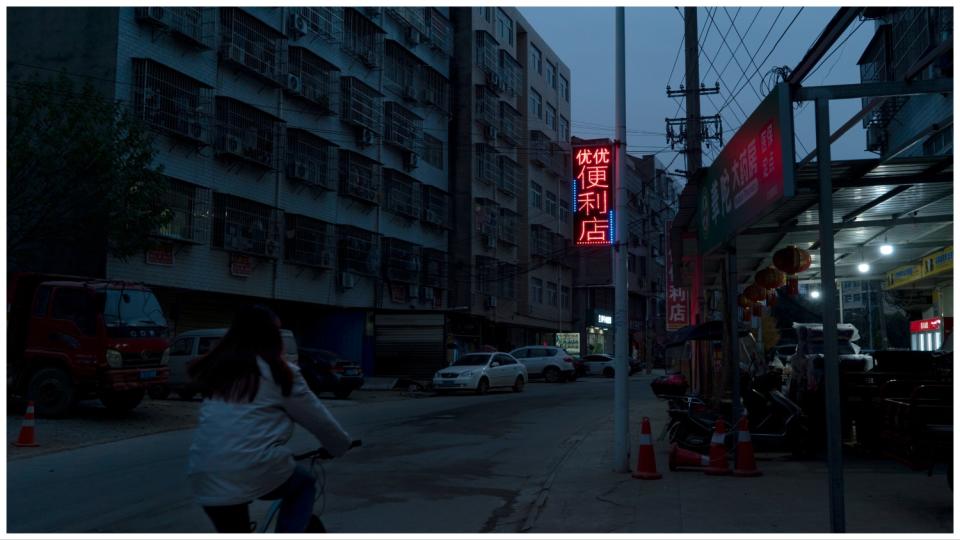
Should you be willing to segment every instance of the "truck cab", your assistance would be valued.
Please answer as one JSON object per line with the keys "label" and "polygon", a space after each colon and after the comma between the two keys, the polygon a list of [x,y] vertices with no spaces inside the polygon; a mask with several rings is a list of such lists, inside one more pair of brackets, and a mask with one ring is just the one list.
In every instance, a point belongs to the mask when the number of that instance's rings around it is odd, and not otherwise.
{"label": "truck cab", "polygon": [[8,384],[13,393],[34,402],[39,415],[56,416],[65,414],[77,400],[96,396],[111,410],[128,410],[138,406],[148,386],[167,383],[168,326],[159,303],[150,289],[142,285],[117,281],[42,276],[34,274],[13,275],[8,292],[8,378]]}

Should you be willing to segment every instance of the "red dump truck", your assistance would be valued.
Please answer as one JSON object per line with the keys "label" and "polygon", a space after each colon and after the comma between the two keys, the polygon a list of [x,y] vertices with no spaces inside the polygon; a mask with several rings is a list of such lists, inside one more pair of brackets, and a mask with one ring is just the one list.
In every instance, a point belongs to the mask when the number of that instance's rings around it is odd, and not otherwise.
{"label": "red dump truck", "polygon": [[33,273],[9,274],[7,296],[8,353],[7,358],[8,394],[35,402],[37,414],[50,417],[64,415],[79,399],[98,398],[109,409],[123,411],[136,408],[149,386],[166,384],[168,377],[168,326],[159,303],[150,289],[142,285],[128,282]]}

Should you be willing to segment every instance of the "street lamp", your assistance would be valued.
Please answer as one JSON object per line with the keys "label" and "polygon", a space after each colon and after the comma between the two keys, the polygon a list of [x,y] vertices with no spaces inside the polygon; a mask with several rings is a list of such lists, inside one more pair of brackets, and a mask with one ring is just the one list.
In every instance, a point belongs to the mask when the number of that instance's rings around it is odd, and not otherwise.
{"label": "street lamp", "polygon": [[894,250],[893,246],[889,244],[884,244],[880,246],[880,253],[885,256],[888,256],[892,254]]}
{"label": "street lamp", "polygon": [[864,262],[860,262],[857,267],[859,272],[861,273],[865,273],[869,272],[870,268],[869,264]]}
{"label": "street lamp", "polygon": [[820,293],[818,290],[815,290],[811,291],[810,295],[812,299],[819,299],[820,295]]}

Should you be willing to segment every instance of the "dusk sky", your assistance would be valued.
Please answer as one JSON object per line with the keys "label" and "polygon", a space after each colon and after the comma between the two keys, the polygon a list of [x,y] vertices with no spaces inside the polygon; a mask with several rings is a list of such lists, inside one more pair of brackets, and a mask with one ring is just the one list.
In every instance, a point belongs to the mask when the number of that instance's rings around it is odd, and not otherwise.
{"label": "dusk sky", "polygon": [[[725,143],[744,119],[752,112],[766,92],[761,83],[775,65],[794,68],[837,9],[824,7],[730,7],[714,6],[697,10],[701,39],[700,80],[709,86],[720,81],[720,94],[701,98],[702,115],[712,115],[743,85],[745,69],[751,81],[722,112]],[[677,155],[666,146],[664,118],[683,116],[680,100],[666,97],[665,88],[668,83],[676,90],[684,79],[683,51],[677,60],[683,37],[682,7],[630,7],[626,8],[627,124],[628,152],[635,154],[660,152],[659,157],[665,166]],[[614,8],[522,7],[522,13],[572,71],[572,135],[584,137],[614,137]],[[857,61],[873,34],[873,22],[855,20],[821,64],[804,82],[806,86],[860,82]],[[796,146],[799,160],[815,148],[813,106],[808,104],[794,113],[799,142]],[[862,128],[854,128],[832,146],[834,159],[872,157],[864,151],[865,136]],[[831,102],[831,128],[837,128],[859,110],[859,100]],[[717,153],[716,145],[704,149],[704,165],[708,165]],[[670,166],[670,170],[686,168],[681,156]]]}

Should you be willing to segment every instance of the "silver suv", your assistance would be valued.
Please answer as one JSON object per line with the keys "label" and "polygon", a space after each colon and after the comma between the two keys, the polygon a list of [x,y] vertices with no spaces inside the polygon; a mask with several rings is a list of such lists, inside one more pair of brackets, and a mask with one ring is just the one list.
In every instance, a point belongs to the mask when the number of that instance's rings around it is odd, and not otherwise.
{"label": "silver suv", "polygon": [[577,379],[573,360],[561,347],[545,346],[527,346],[513,350],[510,354],[526,367],[530,378],[542,378],[548,382],[562,382]]}

